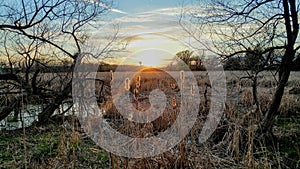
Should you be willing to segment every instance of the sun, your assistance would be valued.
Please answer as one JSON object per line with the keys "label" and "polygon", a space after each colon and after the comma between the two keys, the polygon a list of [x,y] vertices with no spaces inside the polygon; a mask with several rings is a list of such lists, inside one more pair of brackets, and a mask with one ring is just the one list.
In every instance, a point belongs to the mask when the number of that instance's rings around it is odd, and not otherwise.
{"label": "sun", "polygon": [[162,66],[168,65],[168,62],[173,59],[176,53],[182,49],[186,48],[182,43],[175,39],[171,37],[169,37],[163,34],[155,33],[145,33],[143,34],[137,34],[126,38],[127,44],[128,42],[127,49],[130,53],[130,57],[131,58],[126,61],[128,64],[140,65],[154,67],[164,67]]}
{"label": "sun", "polygon": [[167,60],[172,57],[172,54],[163,50],[155,49],[146,49],[148,50],[144,50],[137,52],[133,57],[135,61],[136,59],[136,63],[144,66],[155,67],[159,67],[163,66],[167,64]]}
{"label": "sun", "polygon": [[137,61],[138,60],[140,65],[146,66],[157,67],[161,66],[163,64],[163,60],[162,59],[164,58],[158,58],[157,55],[156,57],[154,53],[148,52],[150,53],[146,53],[137,57]]}

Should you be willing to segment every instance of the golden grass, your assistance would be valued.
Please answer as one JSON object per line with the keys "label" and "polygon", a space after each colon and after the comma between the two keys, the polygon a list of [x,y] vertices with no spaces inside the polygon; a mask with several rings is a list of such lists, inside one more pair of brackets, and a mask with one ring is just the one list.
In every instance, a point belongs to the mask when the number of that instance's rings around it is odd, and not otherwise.
{"label": "golden grass", "polygon": [[[283,161],[278,149],[271,153],[262,142],[260,147],[254,144],[254,132],[260,119],[260,115],[253,111],[253,100],[251,90],[251,82],[245,80],[241,81],[235,76],[228,77],[228,86],[231,90],[237,97],[236,100],[228,100],[226,103],[226,108],[222,119],[217,129],[206,143],[200,144],[198,138],[210,107],[210,94],[209,79],[205,72],[193,72],[198,80],[199,93],[201,97],[200,111],[196,122],[190,132],[178,145],[166,152],[158,156],[140,159],[133,159],[117,156],[107,152],[109,155],[110,168],[147,168],[151,169],[162,168],[275,168],[283,165]],[[179,87],[176,80],[165,74],[149,71],[138,74],[131,79],[130,83],[131,93],[134,88],[138,88],[138,93],[139,109],[144,110],[150,107],[148,95],[153,89],[160,88],[167,96],[168,105],[162,116],[152,122],[144,124],[135,123],[124,118],[118,111],[113,103],[108,86],[104,88],[105,102],[99,105],[103,111],[105,109],[104,117],[115,130],[132,137],[140,137],[142,138],[154,136],[170,127],[175,121],[179,112],[180,104]],[[48,167],[60,166],[62,168],[78,168],[82,167],[78,160],[78,156],[81,142],[84,140],[77,131],[80,130],[73,116],[72,127],[70,131],[64,126],[60,128],[57,148],[58,154],[53,160],[53,165]],[[259,82],[259,96],[262,112],[266,111],[270,102],[273,86],[275,82],[267,82],[271,79],[261,78]],[[283,113],[300,111],[300,106],[298,96],[290,95],[287,91],[284,95],[279,111]],[[106,84],[110,84],[110,73],[102,73],[97,75],[99,79],[104,79]],[[95,155],[101,151],[100,148],[88,147]],[[30,153],[24,151],[24,159],[31,157]],[[24,149],[26,149],[27,143],[24,133]],[[292,78],[293,83],[298,81]],[[290,88],[295,85],[288,84]],[[23,162],[25,168],[27,162]],[[101,166],[97,166],[93,168],[101,168]],[[91,123],[95,122],[92,118]],[[174,101],[175,99],[176,105],[174,106]]]}

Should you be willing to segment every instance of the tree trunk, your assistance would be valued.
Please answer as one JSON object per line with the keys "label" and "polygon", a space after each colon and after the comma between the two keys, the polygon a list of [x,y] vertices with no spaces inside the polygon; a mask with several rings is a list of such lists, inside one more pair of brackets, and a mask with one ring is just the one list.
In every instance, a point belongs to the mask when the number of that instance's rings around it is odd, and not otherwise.
{"label": "tree trunk", "polygon": [[20,98],[14,98],[14,99],[10,101],[8,106],[4,106],[4,107],[0,113],[0,121],[4,120],[7,116],[9,116],[14,109],[15,109],[15,110],[19,108]]}
{"label": "tree trunk", "polygon": [[257,73],[255,73],[252,78],[252,92],[254,104],[255,104],[257,108],[256,107],[256,111],[260,111],[260,107],[257,91]]}
{"label": "tree trunk", "polygon": [[296,52],[294,48],[297,38],[299,30],[298,18],[298,14],[296,8],[295,0],[283,0],[282,2],[284,10],[284,16],[286,32],[287,39],[287,43],[284,55],[283,55],[281,63],[279,69],[279,83],[277,87],[271,103],[267,112],[262,122],[261,121],[260,126],[258,129],[257,135],[263,135],[268,133],[272,133],[272,129],[274,122],[275,117],[278,113],[278,109],[280,105],[284,92],[285,86],[289,78],[289,77],[291,70],[292,63]]}
{"label": "tree trunk", "polygon": [[273,96],[272,101],[266,114],[260,126],[259,133],[260,135],[265,133],[267,132],[271,132],[271,130],[273,126],[275,117],[278,113],[278,109],[280,105],[284,92],[285,86],[288,80],[290,73],[290,72],[289,68],[285,68],[287,69],[283,72],[282,73],[281,78],[277,87],[274,95]]}
{"label": "tree trunk", "polygon": [[60,94],[56,95],[56,96],[53,102],[47,105],[46,108],[44,108],[43,112],[38,115],[38,119],[40,124],[41,124],[48,121],[49,119],[59,107],[63,102],[65,100],[69,97],[69,95],[71,92],[72,86],[72,82],[68,83],[66,87],[64,88]]}
{"label": "tree trunk", "polygon": [[0,115],[0,121],[4,120],[9,114],[10,116],[10,114],[13,110],[13,106],[7,106],[3,108]]}

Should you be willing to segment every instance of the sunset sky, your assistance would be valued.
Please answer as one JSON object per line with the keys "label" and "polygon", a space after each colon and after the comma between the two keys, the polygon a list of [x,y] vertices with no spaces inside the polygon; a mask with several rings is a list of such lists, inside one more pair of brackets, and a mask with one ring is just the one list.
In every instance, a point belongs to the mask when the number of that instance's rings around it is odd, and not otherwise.
{"label": "sunset sky", "polygon": [[[122,58],[126,59],[123,63],[138,65],[140,60],[144,66],[160,66],[168,64],[174,57],[177,52],[188,49],[189,44],[193,43],[193,39],[188,36],[188,33],[183,30],[179,23],[179,17],[183,8],[191,5],[191,1],[173,0],[115,0],[113,6],[110,10],[109,16],[113,19],[104,26],[107,31],[99,31],[97,35],[93,36],[94,37],[106,36],[113,33],[113,29],[116,24],[119,28],[118,39],[124,43],[127,43],[126,52],[122,52],[115,55],[119,56],[112,62],[122,62]],[[161,50],[163,54],[159,54]],[[151,52],[153,49],[153,55]]]}
{"label": "sunset sky", "polygon": [[[115,64],[126,64],[139,65],[140,61],[145,66],[161,66],[169,64],[175,59],[174,56],[179,52],[185,50],[194,50],[194,48],[190,48],[190,45],[201,49],[204,46],[197,46],[197,44],[182,27],[179,23],[179,18],[183,10],[195,8],[194,2],[197,4],[197,0],[112,0],[110,5],[110,0],[108,0],[108,4],[104,4],[102,0],[82,0],[88,3],[96,3],[102,8],[106,8],[109,12],[96,20],[90,23],[91,27],[87,26],[87,34],[88,40],[84,44],[82,52],[91,53],[101,57],[98,61],[102,62],[102,61]],[[65,48],[75,53],[76,48],[73,41],[66,41],[65,39],[61,39]],[[109,49],[115,52],[107,52],[111,56],[108,58],[102,54],[102,49],[107,47],[108,43]],[[188,21],[184,21],[184,25],[188,27],[190,26]],[[110,43],[111,39],[117,33],[117,37]],[[121,50],[117,50],[126,44],[126,48]],[[6,58],[0,58],[0,61],[6,62]],[[14,4],[18,0],[8,1]]]}

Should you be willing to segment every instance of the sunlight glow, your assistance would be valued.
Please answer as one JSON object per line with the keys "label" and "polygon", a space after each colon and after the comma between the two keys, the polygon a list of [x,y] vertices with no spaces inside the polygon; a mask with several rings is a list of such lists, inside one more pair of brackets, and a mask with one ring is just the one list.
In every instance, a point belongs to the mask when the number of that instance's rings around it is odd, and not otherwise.
{"label": "sunlight glow", "polygon": [[141,61],[141,65],[145,66],[158,67],[162,66],[167,65],[169,61],[173,59],[176,53],[181,50],[185,49],[185,47],[177,40],[163,35],[151,33],[149,34],[140,34],[127,38],[129,44],[127,48],[131,53],[135,53],[130,57],[130,63],[138,66]]}
{"label": "sunlight glow", "polygon": [[164,64],[163,57],[160,57],[158,53],[150,50],[151,51],[143,52],[142,53],[142,54],[137,56],[135,59],[139,61],[141,61],[141,65],[145,66],[158,67],[163,65]]}
{"label": "sunlight glow", "polygon": [[172,52],[172,53],[177,52],[182,48],[183,50],[184,48],[180,42],[178,42],[178,40],[163,35],[150,33],[151,34],[141,34],[128,38],[129,42],[128,48],[131,50],[135,51],[149,49],[149,48],[162,49]]}

